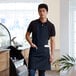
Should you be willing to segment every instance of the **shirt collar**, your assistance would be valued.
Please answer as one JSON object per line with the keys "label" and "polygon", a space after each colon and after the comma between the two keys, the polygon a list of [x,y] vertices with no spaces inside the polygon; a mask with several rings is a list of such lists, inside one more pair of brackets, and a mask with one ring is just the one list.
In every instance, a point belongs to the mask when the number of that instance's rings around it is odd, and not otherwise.
{"label": "shirt collar", "polygon": [[47,21],[43,23],[39,20],[41,19],[38,19],[39,22],[43,24],[46,24],[48,22],[48,18],[47,17]]}

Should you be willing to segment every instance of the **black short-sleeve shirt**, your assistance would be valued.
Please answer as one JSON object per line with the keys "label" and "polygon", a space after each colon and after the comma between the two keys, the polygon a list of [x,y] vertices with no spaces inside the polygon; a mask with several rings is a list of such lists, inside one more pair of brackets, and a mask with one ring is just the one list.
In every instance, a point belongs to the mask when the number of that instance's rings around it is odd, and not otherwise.
{"label": "black short-sleeve shirt", "polygon": [[[35,30],[36,32],[36,26],[42,22],[38,19],[33,21],[29,24],[27,31],[27,32],[31,32],[30,33],[32,32],[33,34]],[[48,19],[46,23],[48,27],[49,38],[50,37],[57,35],[56,34],[54,23],[53,25]]]}

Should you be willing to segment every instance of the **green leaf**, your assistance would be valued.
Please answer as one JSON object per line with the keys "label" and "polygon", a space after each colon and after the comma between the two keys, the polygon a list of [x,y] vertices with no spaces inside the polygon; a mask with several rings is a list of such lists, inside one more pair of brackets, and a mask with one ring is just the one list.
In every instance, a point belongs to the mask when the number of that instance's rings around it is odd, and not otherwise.
{"label": "green leaf", "polygon": [[75,58],[71,57],[68,55],[67,55],[71,61],[75,62]]}
{"label": "green leaf", "polygon": [[70,59],[68,57],[63,55],[63,59],[64,57],[67,61],[68,60]]}
{"label": "green leaf", "polygon": [[75,58],[72,57],[68,55],[65,56],[64,54],[60,59],[56,60],[53,64],[60,64],[58,65],[62,67],[58,70],[60,71],[63,70],[67,70],[75,65],[75,60],[76,62]]}

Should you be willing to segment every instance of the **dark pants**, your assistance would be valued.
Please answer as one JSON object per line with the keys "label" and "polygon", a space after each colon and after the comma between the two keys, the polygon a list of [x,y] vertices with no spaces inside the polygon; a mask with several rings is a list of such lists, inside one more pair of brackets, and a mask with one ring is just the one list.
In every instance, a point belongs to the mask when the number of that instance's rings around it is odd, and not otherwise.
{"label": "dark pants", "polygon": [[[29,73],[28,76],[35,76],[35,74],[36,70],[32,69],[29,69]],[[45,76],[45,70],[38,70],[39,76]]]}

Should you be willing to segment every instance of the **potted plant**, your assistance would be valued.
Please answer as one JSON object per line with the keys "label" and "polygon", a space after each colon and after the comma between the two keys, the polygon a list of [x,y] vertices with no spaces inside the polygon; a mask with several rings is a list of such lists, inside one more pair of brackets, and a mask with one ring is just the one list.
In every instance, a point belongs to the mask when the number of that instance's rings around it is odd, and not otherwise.
{"label": "potted plant", "polygon": [[68,55],[63,55],[61,58],[53,62],[53,65],[57,66],[55,65],[59,64],[59,67],[58,72],[63,71],[67,71],[68,72],[67,76],[76,76],[76,59],[75,58]]}

